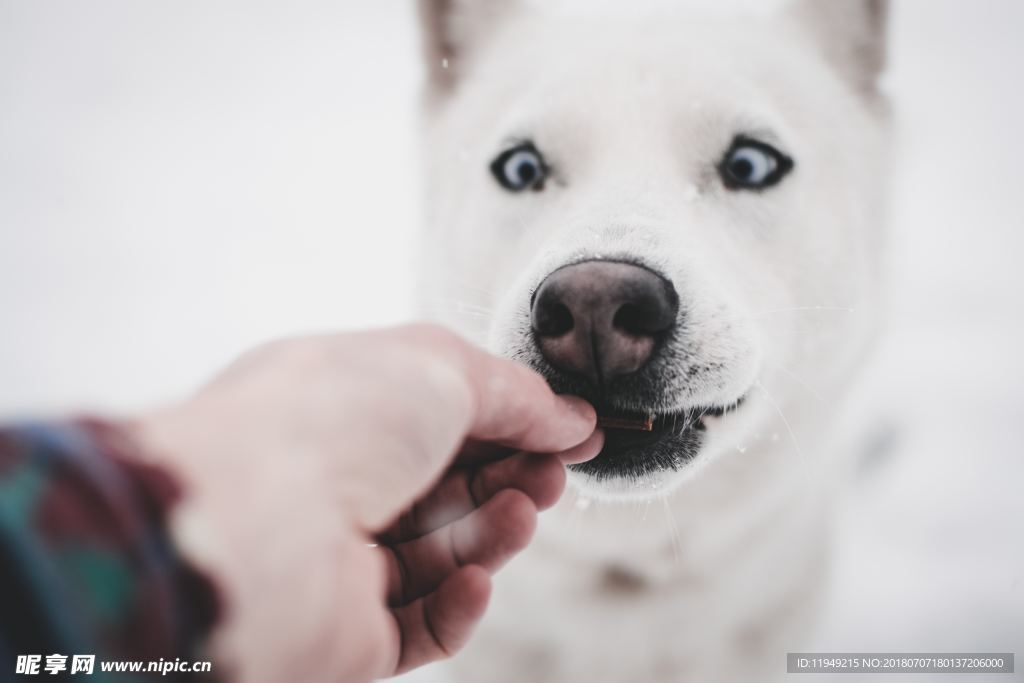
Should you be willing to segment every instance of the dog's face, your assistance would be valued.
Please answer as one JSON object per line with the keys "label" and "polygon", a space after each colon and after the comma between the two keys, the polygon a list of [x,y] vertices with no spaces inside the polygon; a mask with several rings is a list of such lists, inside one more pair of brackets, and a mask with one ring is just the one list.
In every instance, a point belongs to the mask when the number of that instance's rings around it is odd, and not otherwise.
{"label": "dog's face", "polygon": [[575,468],[577,484],[597,494],[629,497],[667,490],[722,454],[737,451],[806,399],[827,401],[831,378],[840,378],[866,342],[873,307],[876,243],[880,236],[882,109],[874,84],[881,61],[880,3],[863,0],[808,4],[772,17],[713,19],[678,14],[640,19],[621,15],[556,17],[508,0],[425,0],[432,82],[428,100],[430,234],[424,254],[426,304],[500,352],[540,370],[557,391],[585,395],[609,421],[605,449],[597,459]]}

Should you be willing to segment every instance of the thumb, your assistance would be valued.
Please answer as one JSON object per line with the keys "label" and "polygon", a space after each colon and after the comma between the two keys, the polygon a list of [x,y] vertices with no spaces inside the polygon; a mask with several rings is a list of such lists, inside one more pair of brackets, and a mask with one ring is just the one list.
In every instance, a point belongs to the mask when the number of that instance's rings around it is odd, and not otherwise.
{"label": "thumb", "polygon": [[[517,363],[491,355],[450,332],[431,326],[417,326],[399,331],[412,336],[424,354],[405,355],[407,361],[386,365],[402,379],[393,384],[383,380],[378,386],[402,387],[398,392],[381,393],[377,401],[364,400],[365,421],[354,432],[362,437],[350,447],[352,481],[359,485],[348,493],[353,518],[367,531],[378,531],[427,492],[453,463],[467,439],[498,444],[513,450],[549,453],[564,451],[585,441],[596,429],[596,415],[593,408],[580,398],[555,395],[539,374]],[[386,422],[374,421],[374,414],[387,414]],[[377,423],[379,429],[366,428]]]}

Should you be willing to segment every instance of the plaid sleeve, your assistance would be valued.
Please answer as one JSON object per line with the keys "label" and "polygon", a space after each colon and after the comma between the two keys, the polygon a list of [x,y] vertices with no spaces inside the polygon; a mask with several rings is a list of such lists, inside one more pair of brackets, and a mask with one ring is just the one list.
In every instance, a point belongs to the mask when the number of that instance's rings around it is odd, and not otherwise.
{"label": "plaid sleeve", "polygon": [[56,424],[23,424],[0,431],[0,680],[14,672],[16,655],[28,653],[96,653],[98,658],[148,660],[201,659],[199,651],[218,615],[217,595],[211,583],[184,562],[171,543],[164,517],[181,492],[173,480],[163,471],[132,458],[130,442],[111,423],[90,420]]}

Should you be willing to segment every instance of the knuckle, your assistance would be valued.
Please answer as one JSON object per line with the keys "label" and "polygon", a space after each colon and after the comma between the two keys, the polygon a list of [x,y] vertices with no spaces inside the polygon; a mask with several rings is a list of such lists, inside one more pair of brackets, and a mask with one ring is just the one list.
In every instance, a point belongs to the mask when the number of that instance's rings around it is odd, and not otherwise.
{"label": "knuckle", "polygon": [[432,355],[422,359],[418,367],[423,381],[424,398],[446,414],[453,415],[470,415],[474,401],[474,394],[470,381],[461,367],[447,358]]}
{"label": "knuckle", "polygon": [[457,334],[446,328],[432,323],[420,323],[407,327],[407,342],[396,355],[396,362],[401,364],[403,376],[416,378],[417,382],[410,382],[410,391],[422,392],[424,400],[431,401],[433,405],[452,409],[466,407],[472,400],[472,387],[461,352],[466,343]]}

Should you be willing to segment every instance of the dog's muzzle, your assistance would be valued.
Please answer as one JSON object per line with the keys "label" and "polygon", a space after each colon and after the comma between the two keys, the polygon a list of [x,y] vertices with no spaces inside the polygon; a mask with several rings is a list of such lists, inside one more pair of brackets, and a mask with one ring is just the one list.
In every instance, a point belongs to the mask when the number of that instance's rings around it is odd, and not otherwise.
{"label": "dog's muzzle", "polygon": [[599,478],[627,478],[635,481],[652,472],[680,468],[698,454],[706,426],[706,418],[722,414],[727,407],[692,405],[665,412],[662,394],[667,381],[680,381],[682,376],[665,350],[667,342],[682,335],[680,299],[671,281],[641,265],[618,261],[588,260],[554,270],[537,289],[530,304],[533,340],[543,360],[538,367],[556,391],[580,394],[594,404],[605,433],[605,447],[592,461],[571,466],[572,470]]}

